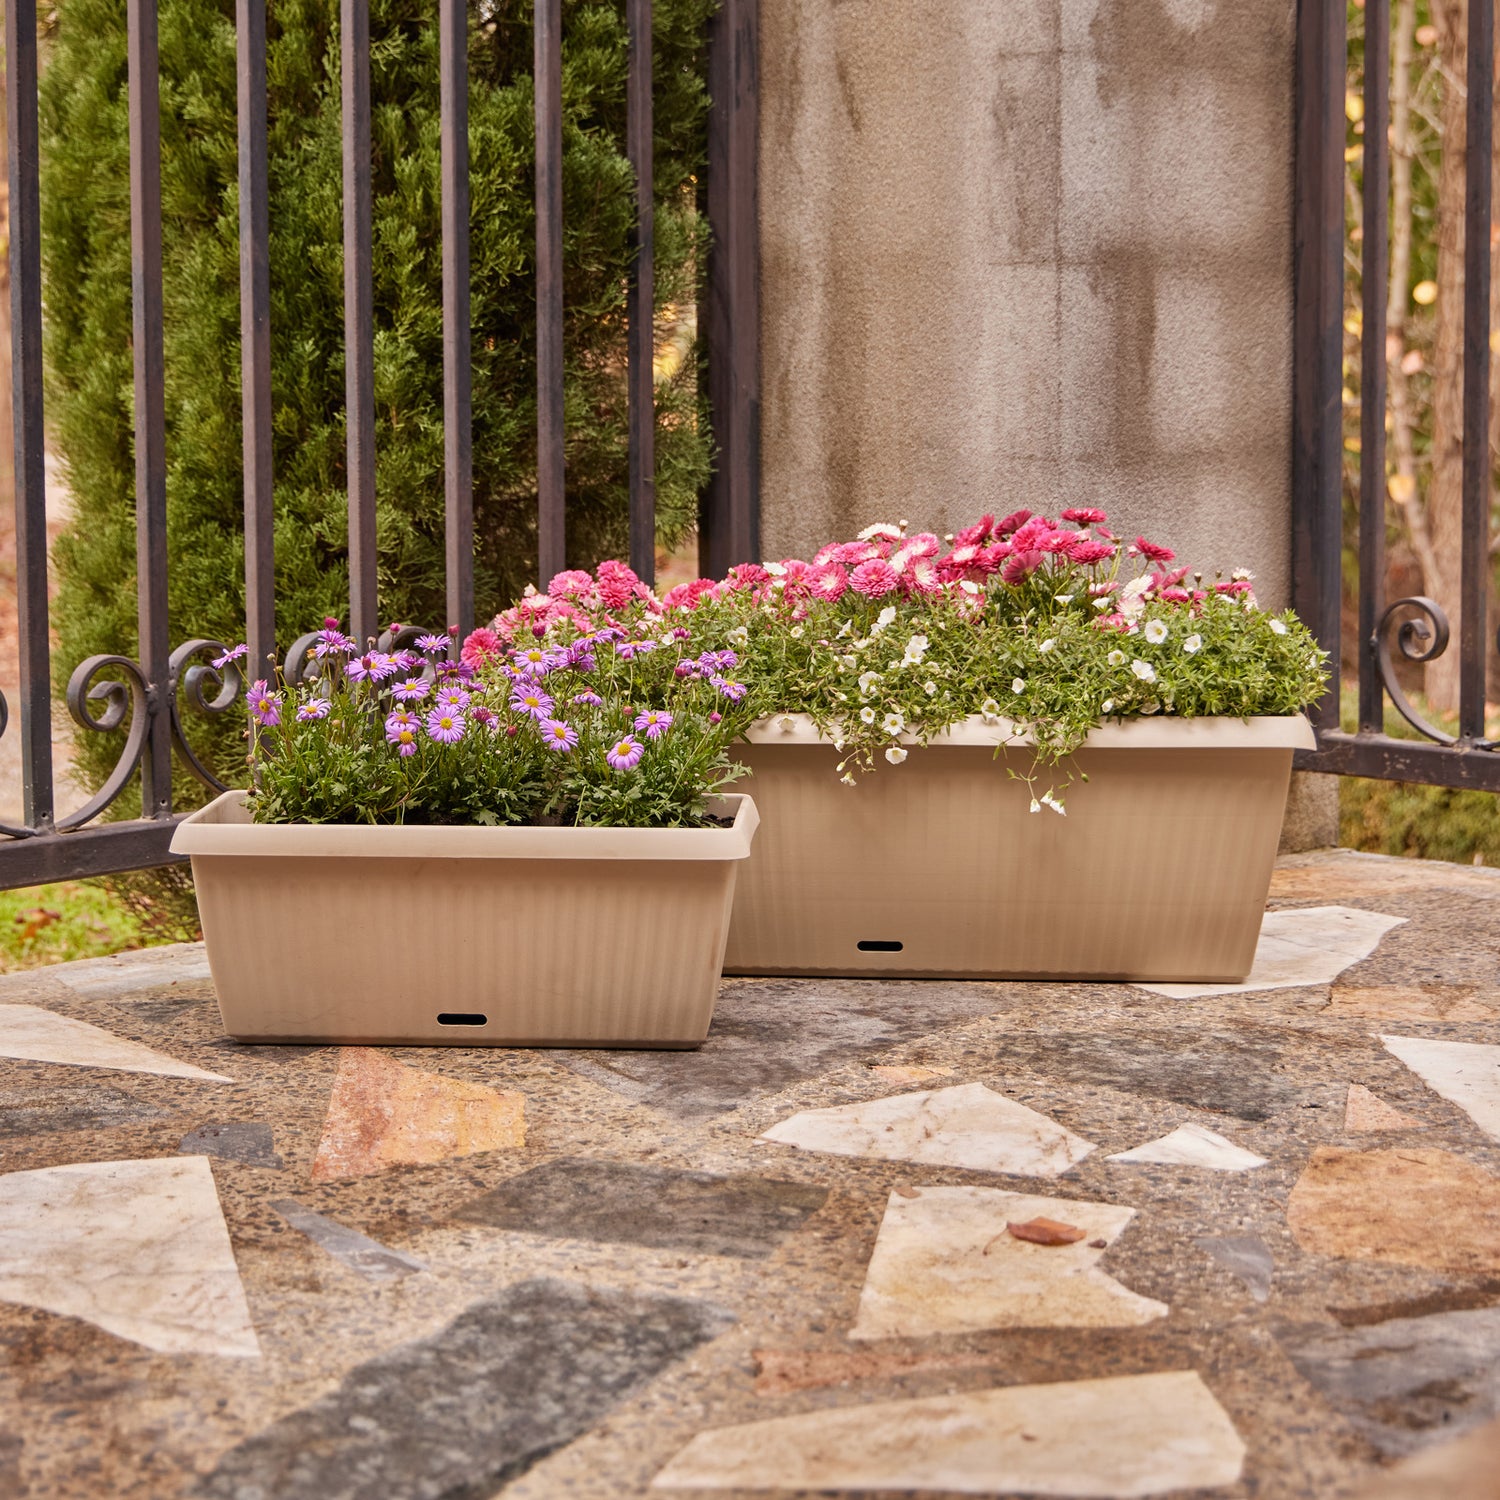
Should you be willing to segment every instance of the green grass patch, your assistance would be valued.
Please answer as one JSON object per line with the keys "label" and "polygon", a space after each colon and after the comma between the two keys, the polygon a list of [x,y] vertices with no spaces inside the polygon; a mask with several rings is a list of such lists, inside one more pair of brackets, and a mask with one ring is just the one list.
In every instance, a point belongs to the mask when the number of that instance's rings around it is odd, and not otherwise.
{"label": "green grass patch", "polygon": [[161,941],[134,911],[101,884],[91,881],[69,881],[40,886],[0,891],[0,972],[11,972],[79,959],[99,957]]}

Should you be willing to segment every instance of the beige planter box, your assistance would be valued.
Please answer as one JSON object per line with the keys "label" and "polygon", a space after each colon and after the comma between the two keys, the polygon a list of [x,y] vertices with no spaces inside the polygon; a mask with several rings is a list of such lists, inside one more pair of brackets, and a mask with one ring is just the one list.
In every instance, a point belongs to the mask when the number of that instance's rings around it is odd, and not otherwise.
{"label": "beige planter box", "polygon": [[801,715],[761,721],[738,749],[762,820],[755,855],[741,879],[725,962],[729,973],[1236,982],[1250,970],[1278,843],[1294,749],[1315,745],[1305,718],[1203,719],[1150,718],[1100,726],[1074,763],[1090,777],[1066,792],[1067,816],[1030,812],[1026,787],[1006,774],[1031,762],[1008,724],[969,719],[909,756],[848,788],[834,773],[839,755]]}
{"label": "beige planter box", "polygon": [[715,1005],[737,872],[749,855],[759,817],[749,796],[717,798],[716,810],[734,822],[723,829],[648,829],[252,824],[242,792],[230,791],[181,822],[171,849],[190,855],[209,961],[228,1034],[244,1041],[685,1048],[703,1042]]}

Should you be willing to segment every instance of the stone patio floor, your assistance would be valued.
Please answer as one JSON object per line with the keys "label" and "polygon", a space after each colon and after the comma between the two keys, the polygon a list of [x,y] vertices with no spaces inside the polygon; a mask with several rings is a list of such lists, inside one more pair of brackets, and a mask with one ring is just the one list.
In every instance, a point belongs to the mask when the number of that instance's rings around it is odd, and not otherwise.
{"label": "stone patio floor", "polygon": [[[1256,974],[1274,987],[1185,996],[1126,985],[794,980],[726,980],[709,1042],[697,1053],[239,1046],[222,1035],[201,948],[164,949],[0,978],[0,1497],[249,1500],[608,1500],[645,1495],[722,1500],[771,1490],[889,1495],[1497,1496],[1500,1479],[1500,872],[1328,852],[1280,861]],[[1171,879],[1169,849],[1129,879]]]}

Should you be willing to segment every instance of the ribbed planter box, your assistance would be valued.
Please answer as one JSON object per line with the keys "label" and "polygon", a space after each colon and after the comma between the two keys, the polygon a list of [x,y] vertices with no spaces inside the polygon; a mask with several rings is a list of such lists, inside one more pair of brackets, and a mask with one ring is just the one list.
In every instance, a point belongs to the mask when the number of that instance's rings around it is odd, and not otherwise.
{"label": "ribbed planter box", "polygon": [[1148,718],[1100,726],[1072,764],[1090,780],[1076,780],[1065,796],[1067,816],[1030,812],[1026,788],[1006,773],[1031,765],[1024,744],[997,751],[1010,729],[970,719],[850,788],[834,772],[840,756],[800,715],[760,722],[739,749],[762,822],[754,856],[740,881],[725,961],[726,973],[1239,982],[1251,968],[1284,813],[1293,749],[1315,745],[1305,718]]}
{"label": "ribbed planter box", "polygon": [[179,824],[171,849],[190,855],[207,950],[226,1032],[244,1041],[685,1048],[702,1043],[716,1000],[737,873],[749,854],[759,818],[748,795],[719,798],[714,810],[734,821],[721,829],[650,829],[252,824],[242,791],[226,793]]}

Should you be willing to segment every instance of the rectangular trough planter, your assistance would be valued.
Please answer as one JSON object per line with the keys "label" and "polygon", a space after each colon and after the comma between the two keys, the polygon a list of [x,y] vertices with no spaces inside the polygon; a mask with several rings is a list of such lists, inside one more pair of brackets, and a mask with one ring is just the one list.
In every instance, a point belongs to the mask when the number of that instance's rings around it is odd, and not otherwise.
{"label": "rectangular trough planter", "polygon": [[174,835],[172,851],[190,855],[207,950],[225,1030],[243,1041],[686,1048],[703,1042],[715,1006],[737,872],[749,854],[759,818],[749,796],[717,798],[713,808],[732,825],[699,829],[253,824],[241,791],[231,791],[183,821]]}
{"label": "rectangular trough planter", "polygon": [[725,964],[726,973],[1239,982],[1251,968],[1283,818],[1293,751],[1315,745],[1305,717],[1140,719],[1099,726],[1071,764],[1090,778],[1066,792],[1066,816],[1030,812],[1027,788],[1006,773],[1031,766],[1029,750],[1014,740],[996,756],[1011,727],[970,718],[911,753],[905,762],[843,786],[834,768],[841,757],[806,718],[795,715],[759,722],[736,753],[754,774],[747,782],[762,819],[754,856],[739,883]]}

